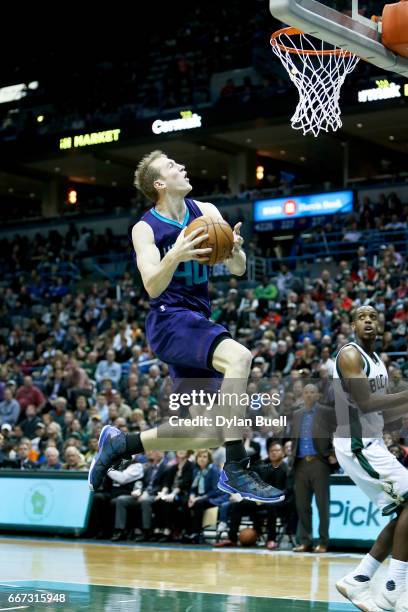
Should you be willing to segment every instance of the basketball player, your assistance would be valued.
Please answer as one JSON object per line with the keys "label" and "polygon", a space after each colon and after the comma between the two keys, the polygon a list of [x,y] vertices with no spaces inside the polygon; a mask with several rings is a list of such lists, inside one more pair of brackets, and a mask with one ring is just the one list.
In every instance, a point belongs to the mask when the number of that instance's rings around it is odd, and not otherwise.
{"label": "basketball player", "polygon": [[[214,205],[195,201],[186,197],[192,188],[184,166],[171,159],[160,151],[154,151],[142,159],[135,173],[135,186],[156,203],[133,228],[132,235],[139,270],[146,290],[150,297],[150,310],[146,322],[146,333],[150,346],[159,358],[168,364],[173,380],[181,381],[186,378],[223,380],[219,393],[245,393],[252,360],[251,352],[233,339],[224,327],[209,320],[210,312],[207,265],[210,248],[200,248],[200,244],[209,234],[198,235],[202,230],[198,228],[185,237],[185,229],[191,221],[203,215],[222,220],[221,214]],[[176,450],[220,446],[220,437],[216,428],[206,428],[204,433],[190,427],[178,428],[176,437],[173,428],[167,423],[157,428],[139,433],[126,435],[114,427],[105,426],[101,433],[98,452],[90,468],[89,483],[94,490],[100,486],[109,468],[120,458],[150,450]],[[226,461],[217,486],[227,493],[237,493],[249,500],[274,503],[284,500],[282,492],[263,482],[257,474],[248,468],[249,461],[242,440],[229,438],[223,434],[226,448]],[[232,274],[243,275],[246,268],[246,257],[242,247],[239,222],[234,229],[234,245],[231,257],[225,263]],[[229,413],[242,417],[246,407],[229,406]]]}
{"label": "basketball player", "polygon": [[[336,588],[358,608],[366,612],[377,612],[383,610],[395,610],[408,612],[408,594],[405,590],[408,564],[408,472],[388,450],[383,441],[384,422],[393,422],[408,411],[408,391],[387,395],[388,374],[384,364],[374,350],[379,325],[378,312],[371,306],[361,306],[353,312],[352,326],[357,341],[348,343],[341,348],[336,358],[333,377],[334,381],[336,415],[338,424],[334,440],[335,451],[339,463],[345,472],[382,512],[385,517],[396,512],[397,516],[383,530],[372,548],[355,570],[337,582]],[[385,586],[374,602],[370,593],[371,578],[390,553],[392,554]]]}

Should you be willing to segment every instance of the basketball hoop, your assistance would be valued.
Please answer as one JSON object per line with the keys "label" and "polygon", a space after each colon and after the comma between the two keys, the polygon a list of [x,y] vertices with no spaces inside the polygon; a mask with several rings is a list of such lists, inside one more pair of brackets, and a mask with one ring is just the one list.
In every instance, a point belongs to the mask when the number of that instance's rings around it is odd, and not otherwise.
{"label": "basketball hoop", "polygon": [[320,41],[318,45],[313,42],[310,36],[293,27],[288,27],[279,30],[273,34],[270,41],[273,51],[279,58],[299,92],[299,101],[295,113],[291,119],[291,124],[294,129],[302,130],[304,135],[312,133],[316,138],[321,131],[335,131],[342,126],[340,106],[339,105],[340,91],[347,75],[353,71],[359,60],[357,56],[350,52],[337,47],[328,48],[326,42]]}

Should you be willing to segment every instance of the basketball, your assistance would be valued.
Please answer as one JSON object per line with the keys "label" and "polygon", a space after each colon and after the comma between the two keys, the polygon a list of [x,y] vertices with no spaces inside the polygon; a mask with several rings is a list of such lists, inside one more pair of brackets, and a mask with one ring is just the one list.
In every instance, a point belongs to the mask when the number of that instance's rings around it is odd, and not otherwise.
{"label": "basketball", "polygon": [[242,546],[248,546],[246,547],[252,546],[256,544],[258,538],[258,534],[256,530],[254,528],[250,527],[251,528],[245,528],[240,531],[239,536],[239,540]]}
{"label": "basketball", "polygon": [[196,248],[211,248],[213,249],[209,256],[209,261],[204,263],[211,266],[223,261],[231,256],[234,243],[234,237],[232,229],[228,223],[222,219],[218,220],[207,216],[202,216],[195,219],[187,228],[185,234],[187,236],[194,230],[200,227],[203,227],[203,233],[209,233],[208,239],[200,243]]}

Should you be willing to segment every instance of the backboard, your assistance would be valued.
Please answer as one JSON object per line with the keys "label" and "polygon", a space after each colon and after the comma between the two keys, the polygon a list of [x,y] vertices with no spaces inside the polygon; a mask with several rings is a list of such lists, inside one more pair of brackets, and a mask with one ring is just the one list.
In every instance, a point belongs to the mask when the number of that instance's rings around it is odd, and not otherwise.
{"label": "backboard", "polygon": [[371,63],[384,70],[391,71],[403,75],[408,75],[408,59],[395,54],[384,46],[381,41],[381,25],[359,14],[358,7],[359,0],[349,0],[350,9],[347,14],[333,9],[316,0],[270,0],[270,12],[277,19],[304,32],[335,46],[350,51],[366,61]]}

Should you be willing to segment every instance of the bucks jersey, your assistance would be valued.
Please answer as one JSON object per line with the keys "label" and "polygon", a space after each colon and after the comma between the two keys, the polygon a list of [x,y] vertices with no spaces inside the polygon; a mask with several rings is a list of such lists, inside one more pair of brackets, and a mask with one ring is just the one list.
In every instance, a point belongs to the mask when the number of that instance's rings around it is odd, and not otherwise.
{"label": "bucks jersey", "polygon": [[335,435],[335,447],[346,450],[357,450],[363,448],[374,439],[382,439],[384,424],[383,416],[381,412],[364,413],[356,403],[348,391],[348,385],[339,368],[338,361],[341,353],[347,346],[352,346],[360,353],[364,366],[364,371],[369,381],[371,393],[377,396],[386,395],[388,384],[388,374],[384,364],[376,353],[368,354],[361,346],[354,342],[350,342],[340,349],[335,361],[333,377],[335,400],[336,417],[338,426]]}
{"label": "bucks jersey", "polygon": [[[208,291],[208,267],[197,262],[191,260],[179,264],[169,285],[161,295],[150,300],[150,305],[152,309],[171,307],[180,307],[203,313],[207,318],[210,314],[210,307]],[[186,210],[185,218],[181,224],[158,213],[154,207],[144,214],[141,219],[149,225],[153,231],[155,243],[160,252],[161,258],[169,251],[176,241],[181,231],[195,219],[203,215],[194,200],[185,198]]]}

